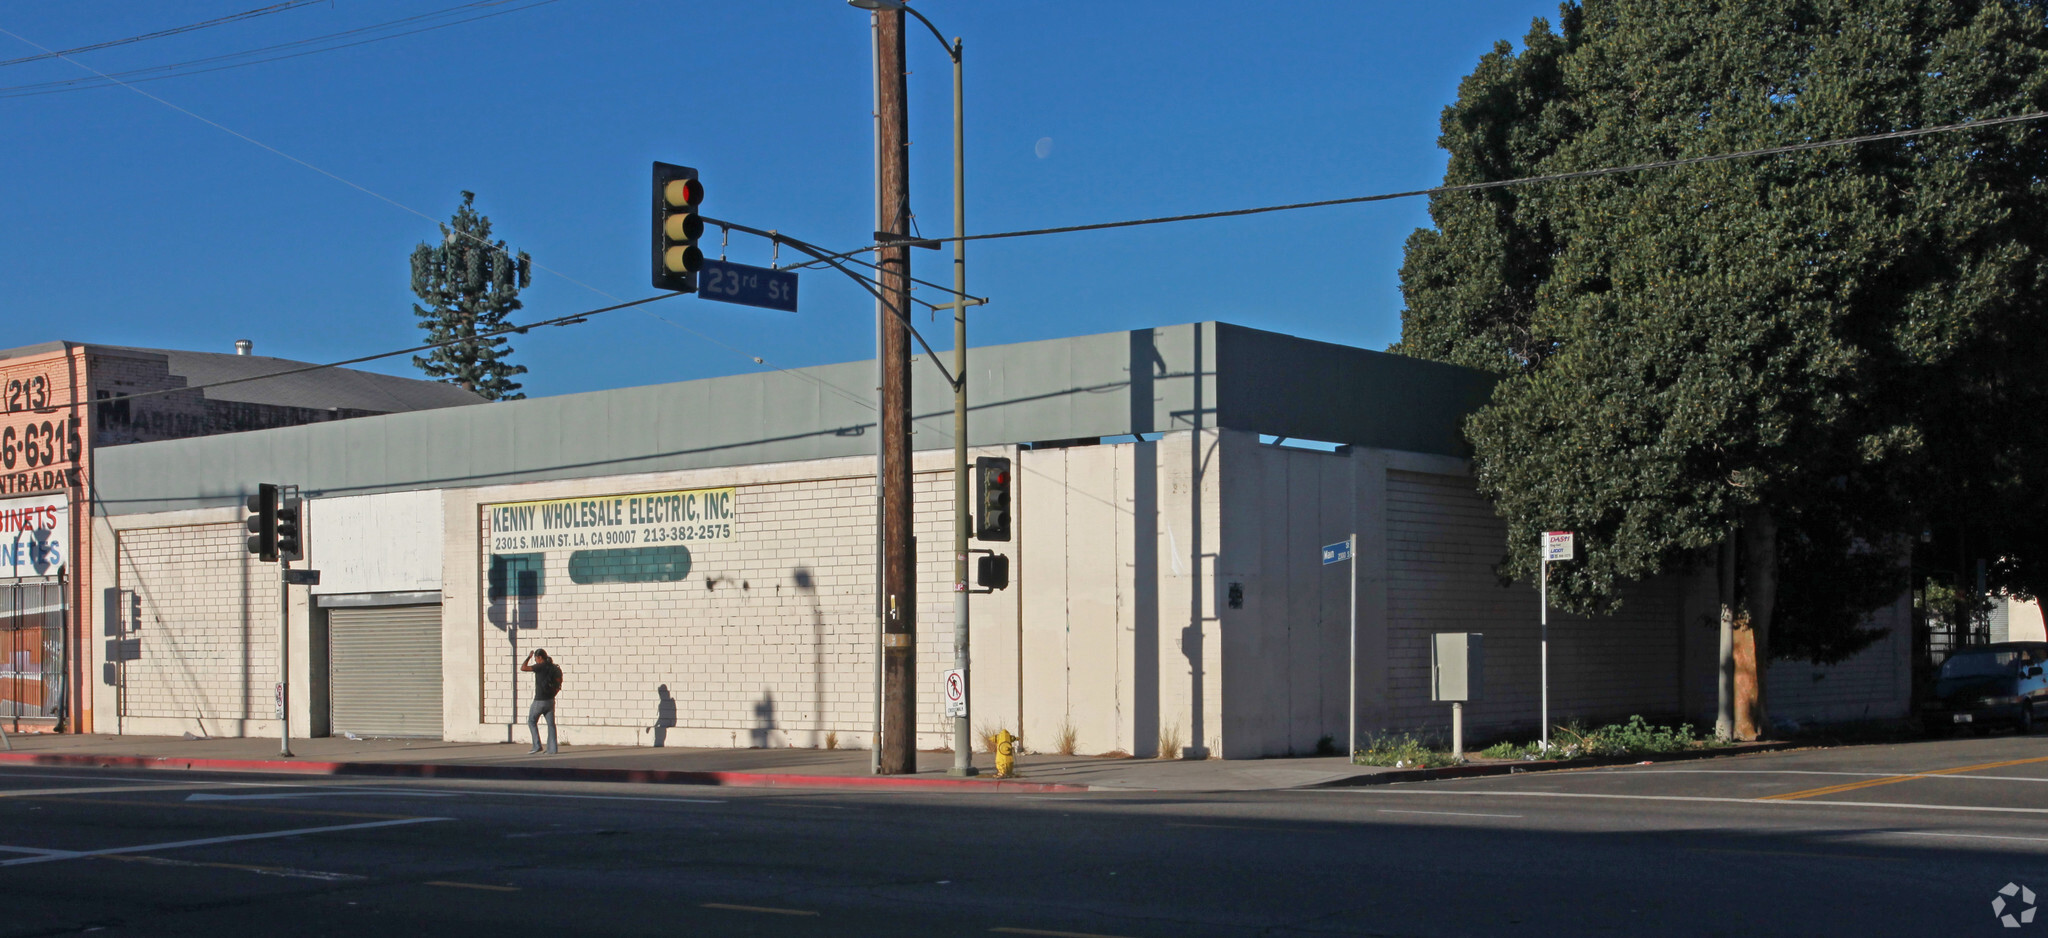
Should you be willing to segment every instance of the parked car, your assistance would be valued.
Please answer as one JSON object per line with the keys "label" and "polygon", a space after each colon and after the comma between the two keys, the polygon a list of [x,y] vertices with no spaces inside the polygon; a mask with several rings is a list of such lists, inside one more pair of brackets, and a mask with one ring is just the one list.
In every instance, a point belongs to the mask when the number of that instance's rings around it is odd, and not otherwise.
{"label": "parked car", "polygon": [[2022,733],[2033,733],[2037,719],[2048,722],[2048,642],[2009,642],[1956,648],[1941,664],[1930,697],[1923,703],[1922,724],[1932,733],[1945,733],[1966,727],[1980,730],[1989,726],[2012,726]]}

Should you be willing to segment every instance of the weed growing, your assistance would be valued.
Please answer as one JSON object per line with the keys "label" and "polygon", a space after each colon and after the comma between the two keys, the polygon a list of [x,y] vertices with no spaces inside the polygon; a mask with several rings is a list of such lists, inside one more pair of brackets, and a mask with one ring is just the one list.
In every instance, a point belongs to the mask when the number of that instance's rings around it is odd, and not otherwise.
{"label": "weed growing", "polygon": [[[1652,725],[1639,715],[1633,715],[1628,721],[1589,729],[1576,721],[1552,728],[1548,758],[1607,758],[1662,754],[1728,746],[1732,743],[1725,738],[1702,734],[1690,724],[1671,726]],[[1520,743],[1501,741],[1481,751],[1480,756],[1491,759],[1537,759],[1547,757],[1539,741]]]}
{"label": "weed growing", "polygon": [[1180,758],[1183,746],[1179,724],[1176,722],[1162,727],[1159,731],[1157,743],[1158,758],[1171,760]]}
{"label": "weed growing", "polygon": [[1352,756],[1354,764],[1385,766],[1400,768],[1429,768],[1456,765],[1459,761],[1448,753],[1432,746],[1430,741],[1407,733],[1370,736],[1365,745]]}

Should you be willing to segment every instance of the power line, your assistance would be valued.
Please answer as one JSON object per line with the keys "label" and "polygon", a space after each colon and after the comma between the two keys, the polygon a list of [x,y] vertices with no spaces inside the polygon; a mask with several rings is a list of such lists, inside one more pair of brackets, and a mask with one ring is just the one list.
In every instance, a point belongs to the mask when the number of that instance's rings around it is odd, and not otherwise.
{"label": "power line", "polygon": [[982,241],[1123,228],[1373,202],[1413,197],[1478,191],[1742,159],[1848,146],[1877,141],[1909,138],[2047,119],[2048,110],[2021,114],[1912,129],[1756,149],[1501,180],[1458,184],[1379,194],[1158,217],[970,235],[880,242],[830,257],[835,260],[881,248],[916,243]]}
{"label": "power line", "polygon": [[199,385],[145,391],[93,400],[85,403],[95,405],[265,380],[339,367],[456,345],[475,343],[513,333],[523,334],[536,327],[573,325],[587,321],[588,317],[625,308],[633,307],[684,294],[664,293],[617,304],[523,324],[508,326],[489,332],[401,349],[257,375],[220,380]]}
{"label": "power line", "polygon": [[[59,53],[59,58],[182,114],[368,195],[408,213],[439,225],[439,220],[374,190],[189,110]],[[842,396],[871,406],[872,402],[861,400],[858,395],[807,372],[796,371],[768,362],[764,356],[750,355],[708,335],[643,309],[646,315],[741,355],[758,365],[805,379]],[[618,301],[617,296],[535,261],[534,267],[611,300]],[[424,346],[417,348],[398,351],[315,367],[334,367],[423,350],[437,346]],[[1,26],[0,33],[46,52],[51,50]],[[503,248],[475,236],[461,233],[467,238],[503,255]],[[650,298],[607,309],[638,305],[655,298]]]}
{"label": "power line", "polygon": [[0,67],[4,67],[136,43],[199,30],[283,12],[322,1],[318,0],[286,0],[268,6],[176,27],[57,51],[46,51],[39,54],[0,61]]}
{"label": "power line", "polygon": [[[465,4],[329,34],[237,52],[74,79],[48,81],[0,87],[0,98],[24,97],[103,88],[113,84],[130,84],[196,75],[334,51],[432,31],[548,5],[560,0],[534,0],[523,5],[350,41],[251,59],[247,57],[286,50],[456,15],[481,8],[500,6],[517,0],[479,0]],[[63,57],[66,53],[52,53],[31,58]]]}

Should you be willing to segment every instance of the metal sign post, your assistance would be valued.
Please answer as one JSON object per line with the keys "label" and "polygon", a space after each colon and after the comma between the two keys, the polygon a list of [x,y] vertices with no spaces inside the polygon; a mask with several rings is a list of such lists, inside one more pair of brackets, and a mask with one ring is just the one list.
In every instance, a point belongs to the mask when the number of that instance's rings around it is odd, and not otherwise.
{"label": "metal sign post", "polygon": [[1541,750],[1547,755],[1549,751],[1548,732],[1550,726],[1548,702],[1547,573],[1548,563],[1553,560],[1571,560],[1574,554],[1574,537],[1571,531],[1553,531],[1542,534],[1539,596],[1541,605],[1540,624],[1540,637],[1541,707],[1540,714]]}
{"label": "metal sign post", "polygon": [[1346,757],[1354,757],[1357,750],[1356,718],[1357,714],[1357,576],[1355,566],[1355,545],[1356,537],[1355,532],[1343,542],[1327,545],[1321,548],[1322,564],[1327,565],[1343,562],[1352,563],[1347,571],[1349,575],[1349,697]]}

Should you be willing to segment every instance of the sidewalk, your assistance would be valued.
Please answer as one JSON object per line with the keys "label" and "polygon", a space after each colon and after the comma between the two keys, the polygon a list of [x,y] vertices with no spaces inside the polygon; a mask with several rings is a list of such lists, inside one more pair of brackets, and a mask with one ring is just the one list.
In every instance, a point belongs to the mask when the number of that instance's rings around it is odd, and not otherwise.
{"label": "sidewalk", "polygon": [[1350,764],[1342,757],[1247,760],[1161,760],[1027,754],[1019,757],[1017,779],[993,779],[993,756],[976,752],[973,764],[984,774],[967,779],[948,776],[952,753],[919,752],[917,775],[874,776],[866,750],[770,749],[702,749],[589,746],[564,747],[559,755],[529,755],[527,744],[462,743],[423,739],[293,739],[291,758],[282,757],[274,738],[189,739],[173,737],[37,734],[12,736],[13,752],[0,752],[0,765],[22,764],[393,777],[642,782],[760,787],[822,787],[1054,792],[1104,790],[1247,791],[1358,783],[1360,777],[1394,770]]}
{"label": "sidewalk", "polygon": [[[920,752],[915,775],[875,776],[866,750],[772,749],[705,749],[586,746],[564,747],[560,755],[529,755],[527,744],[466,743],[424,739],[293,739],[293,757],[282,757],[275,738],[190,739],[173,737],[37,734],[12,736],[13,752],[0,752],[0,764],[237,772],[262,772],[363,777],[650,783],[725,786],[1027,792],[1143,791],[1222,792],[1358,786],[1631,764],[1636,757],[1568,762],[1479,761],[1449,768],[1413,769],[1352,765],[1342,756],[1235,760],[1166,760],[1030,754],[1018,757],[1016,779],[993,779],[993,757],[976,752],[973,763],[985,774],[964,779],[946,775],[952,753]],[[1795,747],[1790,743],[1752,743],[1730,748],[1654,757],[1657,762],[1741,756]]]}

